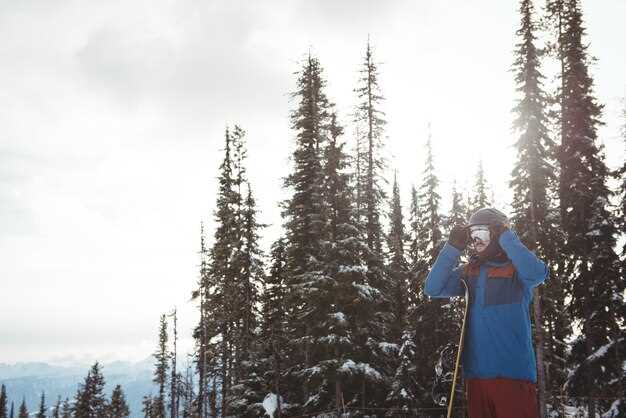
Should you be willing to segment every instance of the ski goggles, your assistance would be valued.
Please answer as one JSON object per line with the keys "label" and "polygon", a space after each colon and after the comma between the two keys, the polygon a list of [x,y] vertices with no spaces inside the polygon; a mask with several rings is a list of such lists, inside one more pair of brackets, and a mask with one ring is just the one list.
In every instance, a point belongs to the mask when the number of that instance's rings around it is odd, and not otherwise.
{"label": "ski goggles", "polygon": [[472,244],[476,245],[477,244],[482,244],[490,242],[490,231],[488,226],[483,225],[470,226],[470,237]]}

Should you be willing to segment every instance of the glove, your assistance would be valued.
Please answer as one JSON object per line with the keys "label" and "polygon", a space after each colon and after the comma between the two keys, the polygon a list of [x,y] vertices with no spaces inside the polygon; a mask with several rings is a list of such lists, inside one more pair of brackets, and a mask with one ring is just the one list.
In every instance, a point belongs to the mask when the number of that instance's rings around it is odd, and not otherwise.
{"label": "glove", "polygon": [[460,251],[465,250],[469,240],[468,227],[464,226],[457,225],[452,228],[448,239],[448,243]]}
{"label": "glove", "polygon": [[499,239],[502,233],[509,229],[508,226],[502,223],[500,223],[490,224],[489,229],[490,229],[491,241],[499,244]]}

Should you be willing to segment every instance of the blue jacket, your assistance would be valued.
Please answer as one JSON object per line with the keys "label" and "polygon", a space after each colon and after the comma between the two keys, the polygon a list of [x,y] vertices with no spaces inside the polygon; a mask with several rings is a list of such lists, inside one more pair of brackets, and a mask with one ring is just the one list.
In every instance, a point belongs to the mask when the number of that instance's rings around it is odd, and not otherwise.
{"label": "blue jacket", "polygon": [[533,288],[542,283],[548,276],[549,271],[546,265],[524,246],[513,231],[507,229],[498,239],[509,260],[505,262],[486,262],[478,266],[458,266],[460,251],[448,243],[444,246],[426,280],[424,290],[427,295],[436,298],[448,298],[465,294],[460,279],[464,275],[469,286],[470,295],[467,332],[462,360],[465,378],[494,378],[501,377],[536,382],[536,363],[531,332],[530,309]]}

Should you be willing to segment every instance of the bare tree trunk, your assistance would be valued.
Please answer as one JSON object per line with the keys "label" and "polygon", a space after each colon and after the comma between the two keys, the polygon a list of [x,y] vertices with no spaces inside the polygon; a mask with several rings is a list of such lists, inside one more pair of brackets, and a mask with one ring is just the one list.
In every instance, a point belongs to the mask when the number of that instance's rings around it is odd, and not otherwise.
{"label": "bare tree trunk", "polygon": [[212,384],[212,389],[209,400],[210,407],[211,411],[211,415],[213,418],[217,418],[217,414],[216,395],[216,381],[214,378]]}
{"label": "bare tree trunk", "polygon": [[173,342],[172,365],[171,392],[171,418],[178,418],[178,398],[177,389],[178,381],[176,368],[177,362],[177,312],[175,307],[173,314],[173,329],[174,337]]}
{"label": "bare tree trunk", "polygon": [[282,411],[281,410],[282,408],[280,394],[280,360],[278,355],[278,351],[276,345],[274,330],[274,326],[272,324],[272,335],[271,339],[272,355],[274,362],[274,390],[277,397],[277,401],[276,418],[281,418]]}
{"label": "bare tree trunk", "polygon": [[203,285],[201,285],[200,296],[201,300],[200,309],[201,316],[200,321],[201,332],[200,341],[199,364],[199,388],[197,402],[197,408],[199,418],[204,418],[204,412],[203,408],[204,404],[204,400],[206,368],[206,329],[205,304],[206,306],[205,297],[205,291]]}
{"label": "bare tree trunk", "polygon": [[227,401],[229,386],[229,377],[228,370],[231,359],[230,358],[231,354],[230,349],[226,340],[228,338],[227,325],[223,324],[222,329],[223,330],[222,337],[222,362],[221,385],[221,392],[222,396],[221,403],[221,416],[225,417],[227,413]]}

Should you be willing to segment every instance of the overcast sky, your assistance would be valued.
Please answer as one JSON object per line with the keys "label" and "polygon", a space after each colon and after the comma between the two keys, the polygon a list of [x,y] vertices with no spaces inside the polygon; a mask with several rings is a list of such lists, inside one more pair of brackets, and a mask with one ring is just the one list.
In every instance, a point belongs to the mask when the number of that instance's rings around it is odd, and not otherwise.
{"label": "overcast sky", "polygon": [[[0,274],[0,362],[141,359],[155,350],[159,315],[178,306],[184,344],[189,348],[191,327],[197,317],[188,297],[197,280],[200,220],[204,220],[211,235],[215,183],[225,125],[239,123],[248,133],[249,173],[261,210],[260,221],[272,224],[263,234],[265,249],[280,230],[278,200],[284,197],[280,179],[288,173],[293,139],[287,116],[294,105],[289,100],[301,59],[311,50],[321,60],[328,82],[328,94],[336,103],[342,122],[347,123],[356,100],[353,91],[369,33],[380,68],[380,81],[388,123],[387,155],[391,166],[397,168],[406,208],[409,185],[420,182],[427,123],[431,123],[435,158],[443,195],[448,195],[453,179],[468,188],[481,157],[497,203],[505,206],[510,198],[507,184],[514,158],[510,111],[515,99],[510,65],[518,20],[516,0],[335,1],[97,0],[0,0]],[[601,136],[611,168],[622,162],[624,146],[619,139],[620,112],[626,89],[626,54],[624,50],[626,3],[622,0],[583,1],[591,53],[599,59],[593,68],[599,100],[606,105]]]}

